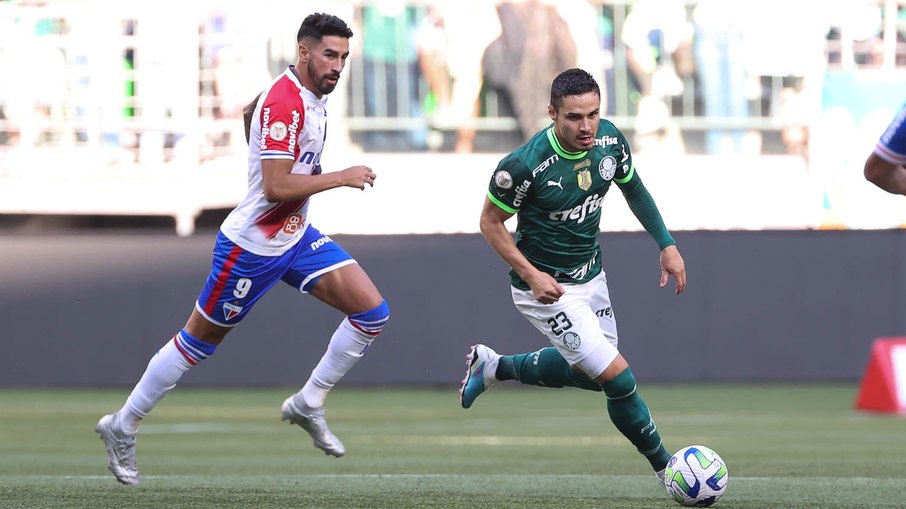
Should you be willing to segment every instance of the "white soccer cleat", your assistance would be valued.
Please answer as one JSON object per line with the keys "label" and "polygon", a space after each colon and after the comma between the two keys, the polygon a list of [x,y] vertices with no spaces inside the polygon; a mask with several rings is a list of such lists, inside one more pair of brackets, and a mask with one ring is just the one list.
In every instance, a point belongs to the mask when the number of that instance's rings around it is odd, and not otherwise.
{"label": "white soccer cleat", "polygon": [[128,436],[121,439],[113,430],[113,414],[107,414],[100,419],[95,429],[105,444],[108,457],[108,468],[120,483],[128,485],[135,485],[139,484],[138,472],[135,451],[135,436]]}
{"label": "white soccer cleat", "polygon": [[673,500],[673,496],[667,485],[667,480],[665,475],[666,473],[666,469],[664,469],[655,472],[656,479],[660,487],[664,489],[666,494]]}
{"label": "white soccer cleat", "polygon": [[282,420],[298,425],[308,432],[312,438],[314,446],[322,450],[327,454],[337,457],[342,457],[345,453],[345,448],[338,438],[328,428],[324,415],[323,409],[315,409],[305,406],[300,409],[293,402],[293,397],[291,396],[282,403]]}
{"label": "white soccer cleat", "polygon": [[500,355],[485,345],[479,344],[473,346],[466,358],[468,366],[465,377],[461,382],[460,395],[460,401],[463,408],[470,408],[474,401],[479,395],[487,390],[498,381],[495,376]]}

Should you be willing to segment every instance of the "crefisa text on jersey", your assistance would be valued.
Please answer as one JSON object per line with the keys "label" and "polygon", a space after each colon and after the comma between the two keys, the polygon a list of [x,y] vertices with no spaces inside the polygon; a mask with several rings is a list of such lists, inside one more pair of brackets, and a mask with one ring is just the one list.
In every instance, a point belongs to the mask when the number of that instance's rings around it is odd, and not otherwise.
{"label": "crefisa text on jersey", "polygon": [[600,146],[605,146],[614,145],[619,143],[618,138],[614,136],[606,136],[606,135],[601,138],[595,140],[595,145]]}
{"label": "crefisa text on jersey", "polygon": [[516,188],[516,195],[513,201],[513,205],[516,207],[520,206],[532,182],[528,180],[524,180],[520,186]]}
{"label": "crefisa text on jersey", "polygon": [[550,220],[564,222],[568,220],[576,220],[577,225],[581,223],[585,220],[587,216],[593,213],[599,209],[603,203],[604,195],[600,195],[596,194],[587,196],[582,204],[566,210],[551,212],[548,216]]}

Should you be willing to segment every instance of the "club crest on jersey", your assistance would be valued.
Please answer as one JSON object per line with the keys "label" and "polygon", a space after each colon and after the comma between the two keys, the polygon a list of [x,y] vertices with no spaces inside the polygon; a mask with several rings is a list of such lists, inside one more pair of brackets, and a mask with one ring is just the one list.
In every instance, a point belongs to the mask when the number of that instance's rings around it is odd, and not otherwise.
{"label": "club crest on jersey", "polygon": [[577,351],[581,345],[581,339],[579,335],[574,332],[570,331],[563,335],[562,339],[564,346],[570,350]]}
{"label": "club crest on jersey", "polygon": [[235,305],[226,301],[223,305],[224,316],[226,321],[230,320],[236,316],[242,311],[243,307]]}
{"label": "club crest on jersey", "polygon": [[585,191],[589,190],[592,184],[591,172],[586,169],[580,171],[577,175],[578,183],[579,188]]}
{"label": "club crest on jersey", "polygon": [[279,121],[272,124],[269,129],[269,136],[275,141],[281,141],[287,137],[288,131],[286,124]]}
{"label": "club crest on jersey", "polygon": [[501,170],[496,172],[494,176],[494,181],[496,186],[502,189],[510,189],[513,185],[513,181],[512,177],[506,170]]}
{"label": "club crest on jersey", "polygon": [[602,178],[606,181],[612,180],[615,174],[617,165],[616,159],[609,155],[604,157],[599,164],[599,172]]}

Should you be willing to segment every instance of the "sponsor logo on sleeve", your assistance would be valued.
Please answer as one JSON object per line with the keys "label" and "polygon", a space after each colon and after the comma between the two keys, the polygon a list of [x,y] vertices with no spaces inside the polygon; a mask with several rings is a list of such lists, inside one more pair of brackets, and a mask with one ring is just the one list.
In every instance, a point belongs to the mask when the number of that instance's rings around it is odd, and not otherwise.
{"label": "sponsor logo on sleeve", "polygon": [[293,121],[288,128],[290,138],[288,148],[290,152],[294,152],[296,147],[297,139],[297,134],[301,118],[301,114],[298,111],[294,110],[292,112],[292,119]]}
{"label": "sponsor logo on sleeve", "polygon": [[509,189],[513,187],[513,181],[512,177],[508,171],[501,170],[495,173],[494,178],[495,185],[499,188],[504,189]]}
{"label": "sponsor logo on sleeve", "polygon": [[277,141],[281,141],[285,139],[288,133],[287,127],[285,123],[278,121],[272,124],[269,129],[269,135],[272,140]]}
{"label": "sponsor logo on sleeve", "polygon": [[527,193],[531,185],[531,181],[525,179],[521,185],[516,188],[516,196],[513,202],[513,206],[517,208],[521,206],[523,201],[527,195]]}
{"label": "sponsor logo on sleeve", "polygon": [[282,141],[286,139],[286,132],[287,134],[286,125],[282,122],[274,122],[271,126],[269,132],[271,139],[275,141]]}
{"label": "sponsor logo on sleeve", "polygon": [[599,164],[599,172],[602,178],[606,181],[612,180],[616,172],[617,164],[616,159],[609,155],[604,157]]}

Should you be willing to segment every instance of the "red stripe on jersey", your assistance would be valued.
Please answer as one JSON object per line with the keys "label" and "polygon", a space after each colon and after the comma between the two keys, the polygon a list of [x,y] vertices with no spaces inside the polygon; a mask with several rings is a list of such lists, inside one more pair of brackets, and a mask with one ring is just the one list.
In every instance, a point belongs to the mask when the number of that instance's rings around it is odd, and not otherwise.
{"label": "red stripe on jersey", "polygon": [[[258,121],[261,125],[261,151],[272,151],[287,152],[293,155],[294,160],[298,160],[300,153],[299,141],[298,137],[304,127],[305,113],[305,105],[300,95],[301,91],[291,70],[287,69],[282,77],[275,81],[267,92],[263,102]],[[279,125],[272,130],[275,124]]]}
{"label": "red stripe on jersey", "polygon": [[225,288],[227,282],[230,276],[232,270],[238,258],[242,254],[243,249],[237,245],[234,245],[223,265],[220,272],[217,277],[217,280],[203,309],[208,317],[210,317]]}
{"label": "red stripe on jersey", "polygon": [[307,201],[307,197],[305,199],[282,202],[261,214],[255,220],[255,224],[266,238],[271,239],[277,235],[277,234],[284,226],[287,216],[301,209]]}
{"label": "red stripe on jersey", "polygon": [[181,348],[177,339],[175,335],[173,339],[174,344],[178,350],[191,365],[196,365],[197,363],[190,355]]}

